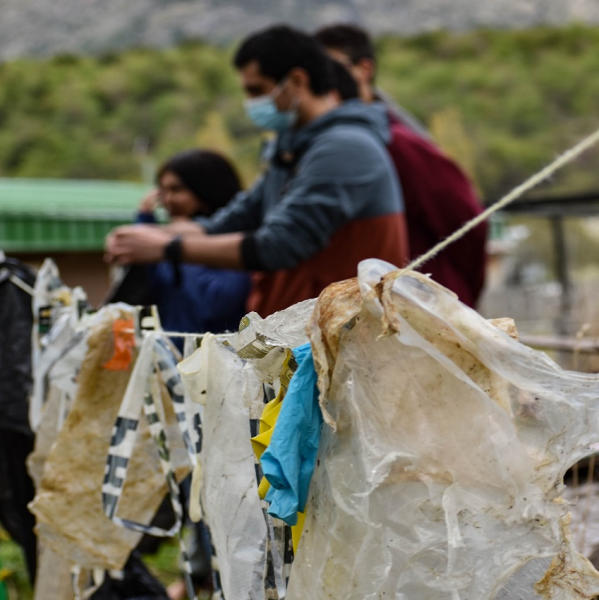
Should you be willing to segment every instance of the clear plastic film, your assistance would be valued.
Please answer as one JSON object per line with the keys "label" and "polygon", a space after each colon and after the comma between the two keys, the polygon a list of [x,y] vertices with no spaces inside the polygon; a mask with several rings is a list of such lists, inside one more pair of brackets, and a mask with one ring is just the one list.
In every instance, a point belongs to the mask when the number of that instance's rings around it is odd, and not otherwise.
{"label": "clear plastic film", "polygon": [[309,328],[325,419],[319,455],[311,487],[306,522],[290,580],[287,600],[343,598],[347,600],[390,598],[405,600],[493,600],[512,575],[532,559],[551,558],[551,565],[531,595],[556,600],[591,598],[599,593],[599,576],[588,561],[573,551],[569,540],[568,505],[561,499],[563,474],[575,461],[589,453],[589,445],[599,439],[599,376],[563,371],[544,354],[528,348],[463,304],[450,292],[419,273],[410,273],[398,278],[395,267],[373,259],[360,264],[359,278],[331,286],[320,296]]}

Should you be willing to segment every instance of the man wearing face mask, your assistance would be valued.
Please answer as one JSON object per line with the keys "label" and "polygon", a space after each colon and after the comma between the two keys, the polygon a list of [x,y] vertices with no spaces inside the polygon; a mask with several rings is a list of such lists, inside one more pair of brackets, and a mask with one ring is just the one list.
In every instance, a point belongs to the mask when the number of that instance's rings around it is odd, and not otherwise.
{"label": "man wearing face mask", "polygon": [[356,102],[341,105],[330,92],[334,88],[330,61],[321,48],[309,35],[286,26],[276,26],[247,37],[233,58],[246,96],[245,107],[249,118],[258,126],[278,133],[274,154],[264,175],[249,192],[242,194],[210,217],[200,219],[196,230],[169,228],[119,228],[107,239],[108,258],[121,263],[159,261],[166,255],[188,262],[199,262],[213,267],[243,269],[255,272],[247,310],[254,310],[264,317],[300,301],[317,296],[329,283],[356,276],[358,262],[368,258],[377,258],[402,266],[407,258],[407,241],[400,188],[385,147],[388,135],[388,120],[383,110]]}

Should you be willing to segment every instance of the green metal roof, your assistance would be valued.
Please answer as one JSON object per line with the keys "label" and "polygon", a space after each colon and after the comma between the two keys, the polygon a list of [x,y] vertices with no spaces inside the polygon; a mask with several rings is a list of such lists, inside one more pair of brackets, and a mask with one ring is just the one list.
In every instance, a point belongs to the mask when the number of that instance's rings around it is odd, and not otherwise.
{"label": "green metal roof", "polygon": [[141,198],[149,191],[149,185],[129,182],[42,179],[18,179],[0,178],[0,248],[7,252],[82,251],[102,250],[106,233],[116,226],[131,222]]}

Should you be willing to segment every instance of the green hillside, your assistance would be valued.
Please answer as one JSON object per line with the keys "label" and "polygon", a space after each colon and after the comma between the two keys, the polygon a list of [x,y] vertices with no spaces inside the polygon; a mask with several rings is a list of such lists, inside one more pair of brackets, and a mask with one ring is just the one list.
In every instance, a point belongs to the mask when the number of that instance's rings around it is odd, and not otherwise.
{"label": "green hillside", "polygon": [[[171,153],[197,144],[224,150],[238,163],[247,183],[258,170],[259,135],[244,116],[235,73],[230,64],[232,51],[199,43],[189,43],[169,50],[141,49],[95,57],[61,56],[46,60],[24,59],[0,64],[0,176],[82,178],[136,180]],[[442,146],[457,157],[472,174],[487,200],[506,191],[599,125],[597,102],[599,95],[599,28],[573,26],[562,29],[546,28],[518,31],[479,31],[466,34],[434,33],[405,39],[389,38],[379,40],[380,57],[379,80],[380,86],[429,125]],[[551,183],[552,191],[596,188],[597,152],[588,154]]]}

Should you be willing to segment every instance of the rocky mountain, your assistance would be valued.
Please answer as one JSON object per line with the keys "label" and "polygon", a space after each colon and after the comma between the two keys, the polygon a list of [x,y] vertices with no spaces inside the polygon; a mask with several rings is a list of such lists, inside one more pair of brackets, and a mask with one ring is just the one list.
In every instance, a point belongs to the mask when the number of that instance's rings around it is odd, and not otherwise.
{"label": "rocky mountain", "polygon": [[214,42],[224,42],[241,37],[248,32],[275,22],[289,22],[310,29],[329,22],[350,21],[362,24],[376,33],[410,34],[437,29],[465,30],[481,26],[493,28],[518,28],[541,24],[559,25],[575,21],[599,25],[599,0],[0,0],[0,61],[22,56],[40,56],[61,53],[96,53],[136,46],[167,46],[186,39],[204,39]]}

